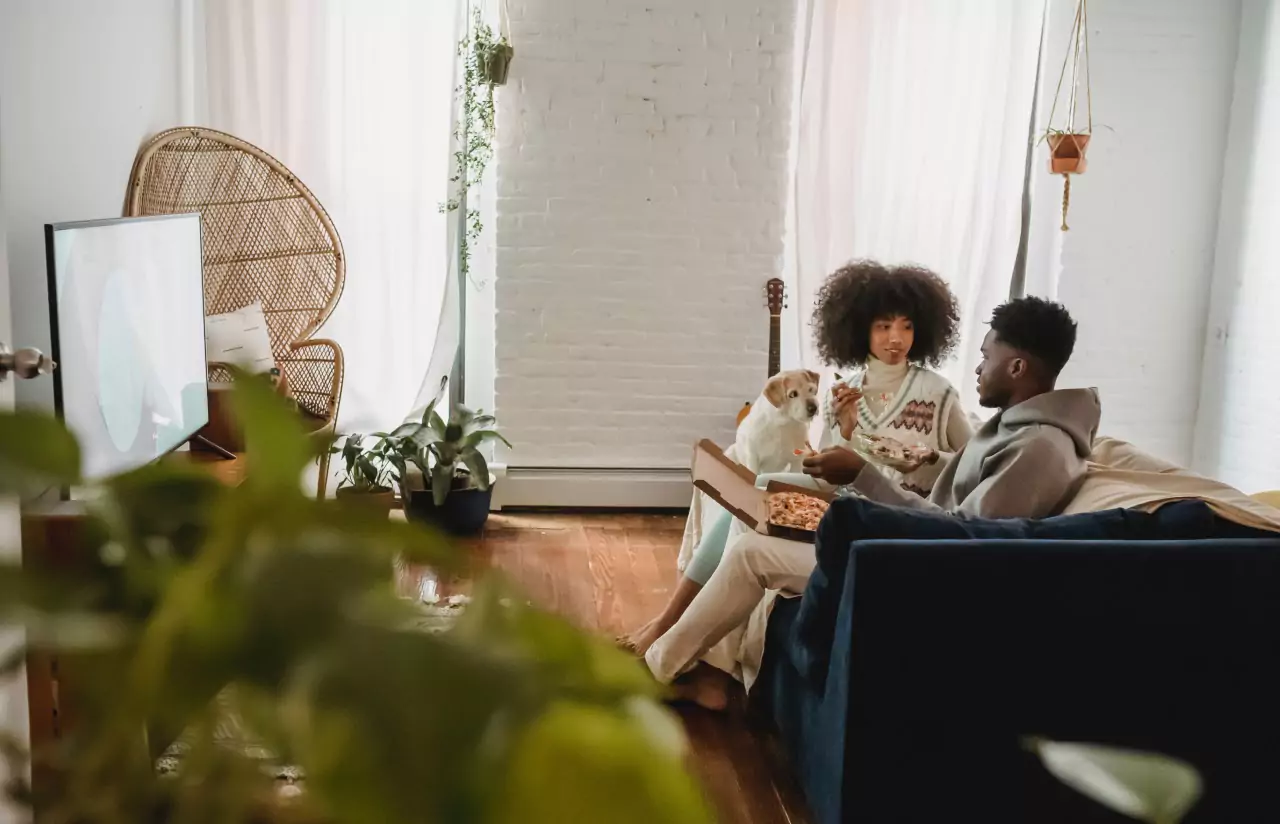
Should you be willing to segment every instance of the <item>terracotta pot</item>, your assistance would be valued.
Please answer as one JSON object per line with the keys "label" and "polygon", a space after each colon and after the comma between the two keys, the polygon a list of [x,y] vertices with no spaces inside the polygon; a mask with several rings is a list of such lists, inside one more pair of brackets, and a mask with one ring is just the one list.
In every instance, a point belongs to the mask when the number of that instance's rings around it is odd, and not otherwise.
{"label": "terracotta pot", "polygon": [[359,490],[349,487],[338,488],[336,494],[338,501],[345,505],[362,507],[371,512],[389,515],[395,504],[395,493],[391,490],[384,490],[373,492]]}
{"label": "terracotta pot", "polygon": [[1087,164],[1085,155],[1092,135],[1079,133],[1054,133],[1046,138],[1050,149],[1050,171],[1054,174],[1080,174],[1085,172]]}

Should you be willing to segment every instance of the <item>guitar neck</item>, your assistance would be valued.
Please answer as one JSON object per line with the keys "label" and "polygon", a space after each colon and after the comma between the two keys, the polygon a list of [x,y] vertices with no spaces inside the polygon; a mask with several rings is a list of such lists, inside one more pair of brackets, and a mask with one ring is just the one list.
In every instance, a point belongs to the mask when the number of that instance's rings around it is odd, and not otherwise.
{"label": "guitar neck", "polygon": [[780,315],[771,315],[769,329],[768,373],[770,379],[780,371]]}

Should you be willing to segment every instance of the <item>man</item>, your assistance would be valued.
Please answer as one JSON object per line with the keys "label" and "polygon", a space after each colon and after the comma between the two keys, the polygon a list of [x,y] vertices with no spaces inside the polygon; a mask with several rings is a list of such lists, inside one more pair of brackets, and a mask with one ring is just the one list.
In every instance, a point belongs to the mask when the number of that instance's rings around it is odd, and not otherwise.
{"label": "man", "polygon": [[[842,580],[850,543],[863,538],[963,537],[986,533],[986,522],[970,519],[1041,518],[1062,510],[1085,474],[1087,459],[1101,414],[1095,390],[1056,390],[1056,379],[1073,352],[1077,326],[1063,306],[1031,296],[1003,304],[994,311],[977,372],[980,404],[999,410],[944,467],[927,501],[901,489],[850,450],[836,447],[806,459],[805,473],[865,497],[838,498],[822,524],[816,551],[803,544],[747,532],[731,542],[721,563],[680,620],[649,649],[644,658],[658,681],[670,682],[690,668],[728,634],[744,624],[769,589],[799,595],[814,576],[802,608],[813,606],[801,620],[818,642],[835,621],[830,583]],[[681,693],[711,707],[723,704],[723,692],[697,679]],[[899,507],[930,511],[935,517],[908,517]],[[915,532],[914,521],[927,521],[933,528],[923,535]],[[1008,526],[991,526],[989,534],[1003,534]]]}

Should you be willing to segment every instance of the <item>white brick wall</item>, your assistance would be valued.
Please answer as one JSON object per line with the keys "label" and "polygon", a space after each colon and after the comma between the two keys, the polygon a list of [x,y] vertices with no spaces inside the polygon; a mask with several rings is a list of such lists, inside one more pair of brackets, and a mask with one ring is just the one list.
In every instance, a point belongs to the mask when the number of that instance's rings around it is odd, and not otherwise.
{"label": "white brick wall", "polygon": [[[1170,460],[1189,462],[1201,383],[1200,369],[1240,13],[1239,0],[1127,0],[1090,5],[1094,132],[1087,173],[1073,180],[1069,233],[1058,232],[1062,179],[1048,176],[1042,150],[1036,162],[1036,229],[1061,244],[1058,296],[1080,322],[1079,344],[1063,380],[1068,385],[1098,385],[1103,399],[1102,433],[1124,438]],[[1044,75],[1052,99],[1074,3],[1054,2]]]}
{"label": "white brick wall", "polygon": [[1280,370],[1275,363],[1280,353],[1280,192],[1280,62],[1280,4],[1273,0],[1245,0],[1222,200],[1213,291],[1205,349],[1204,374],[1196,441],[1195,467],[1249,492],[1280,488]]}
{"label": "white brick wall", "polygon": [[498,96],[495,406],[508,436],[517,446],[509,461],[518,466],[686,467],[692,443],[701,436],[731,441],[733,417],[743,402],[757,396],[765,375],[767,319],[762,284],[780,272],[795,0],[512,0],[508,11],[516,54],[509,83]]}

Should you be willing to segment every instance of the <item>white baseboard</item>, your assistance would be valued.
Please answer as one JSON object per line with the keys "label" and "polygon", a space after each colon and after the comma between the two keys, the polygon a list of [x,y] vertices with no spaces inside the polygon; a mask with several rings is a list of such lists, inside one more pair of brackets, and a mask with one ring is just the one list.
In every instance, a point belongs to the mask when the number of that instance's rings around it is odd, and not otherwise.
{"label": "white baseboard", "polygon": [[628,509],[653,508],[688,508],[693,489],[688,469],[540,468],[493,466],[492,470],[497,477],[492,509],[497,510],[507,507],[550,507]]}

